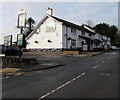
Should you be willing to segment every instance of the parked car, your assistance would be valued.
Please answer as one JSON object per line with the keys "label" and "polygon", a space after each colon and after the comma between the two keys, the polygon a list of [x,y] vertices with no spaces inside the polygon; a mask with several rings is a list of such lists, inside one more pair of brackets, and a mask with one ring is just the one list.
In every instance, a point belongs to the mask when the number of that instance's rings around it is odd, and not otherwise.
{"label": "parked car", "polygon": [[[2,54],[5,54],[5,56],[12,56],[19,55],[20,51],[20,50],[21,49],[10,46],[3,46],[2,49]],[[21,54],[23,54],[23,51],[21,51]]]}
{"label": "parked car", "polygon": [[120,50],[120,47],[117,47],[117,50]]}
{"label": "parked car", "polygon": [[3,54],[3,51],[4,47],[3,49],[4,45],[0,45],[0,54]]}
{"label": "parked car", "polygon": [[5,54],[3,54],[3,45],[0,45],[0,57],[5,56]]}

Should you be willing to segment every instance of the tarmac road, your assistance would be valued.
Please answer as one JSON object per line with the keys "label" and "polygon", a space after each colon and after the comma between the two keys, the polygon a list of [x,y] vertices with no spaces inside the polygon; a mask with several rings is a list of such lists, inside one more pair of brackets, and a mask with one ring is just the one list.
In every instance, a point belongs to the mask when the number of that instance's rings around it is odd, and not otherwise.
{"label": "tarmac road", "polygon": [[8,78],[2,80],[2,94],[3,98],[33,98],[38,100],[44,98],[118,98],[118,63],[119,65],[118,58],[118,52],[108,52],[103,54],[91,57],[85,58],[82,60],[72,63],[56,68],[52,69],[48,69],[40,71],[34,71],[16,76]]}

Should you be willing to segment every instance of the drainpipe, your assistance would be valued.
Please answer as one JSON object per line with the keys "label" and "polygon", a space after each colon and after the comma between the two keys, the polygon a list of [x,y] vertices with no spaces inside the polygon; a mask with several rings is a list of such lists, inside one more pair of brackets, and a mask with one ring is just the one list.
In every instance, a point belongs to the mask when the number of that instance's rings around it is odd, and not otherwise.
{"label": "drainpipe", "polygon": [[67,42],[68,44],[67,39],[67,25],[66,27],[66,48],[68,48]]}

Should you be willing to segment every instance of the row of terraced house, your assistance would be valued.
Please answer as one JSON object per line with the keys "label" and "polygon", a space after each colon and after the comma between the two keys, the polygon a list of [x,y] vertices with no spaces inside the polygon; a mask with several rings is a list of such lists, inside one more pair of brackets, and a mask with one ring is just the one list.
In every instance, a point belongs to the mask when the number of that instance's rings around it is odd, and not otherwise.
{"label": "row of terraced house", "polygon": [[26,48],[29,49],[50,50],[55,50],[70,49],[75,48],[73,49],[78,49],[86,51],[91,50],[107,48],[110,48],[111,46],[110,41],[110,37],[108,37],[104,35],[100,34],[97,32],[91,27],[85,24],[81,25],[78,25],[68,21],[61,19],[57,17],[53,16],[53,9],[49,8],[48,9],[46,14],[36,26],[35,28],[26,38],[27,43]]}

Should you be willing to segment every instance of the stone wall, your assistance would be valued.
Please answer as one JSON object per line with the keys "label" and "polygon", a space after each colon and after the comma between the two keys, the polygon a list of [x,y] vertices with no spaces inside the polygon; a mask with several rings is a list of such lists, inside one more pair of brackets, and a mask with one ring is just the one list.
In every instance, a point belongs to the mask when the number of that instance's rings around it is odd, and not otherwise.
{"label": "stone wall", "polygon": [[37,64],[37,60],[35,59],[28,58],[24,58],[10,57],[2,57],[2,67],[10,67],[19,66],[28,65],[32,65]]}

